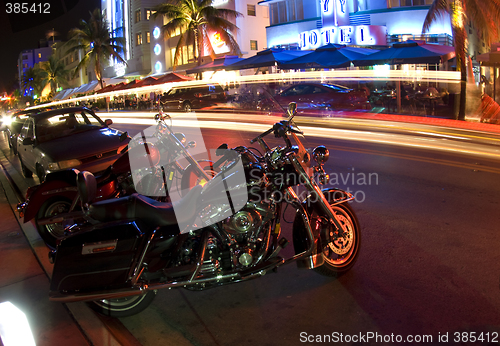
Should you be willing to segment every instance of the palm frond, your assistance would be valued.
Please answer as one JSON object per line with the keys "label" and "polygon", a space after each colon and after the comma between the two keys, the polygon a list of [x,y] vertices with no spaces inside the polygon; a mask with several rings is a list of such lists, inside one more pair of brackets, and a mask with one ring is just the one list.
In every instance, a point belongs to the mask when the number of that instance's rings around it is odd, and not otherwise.
{"label": "palm frond", "polygon": [[448,0],[434,0],[434,2],[432,3],[424,20],[422,32],[424,33],[427,32],[434,21],[445,16],[451,12]]}

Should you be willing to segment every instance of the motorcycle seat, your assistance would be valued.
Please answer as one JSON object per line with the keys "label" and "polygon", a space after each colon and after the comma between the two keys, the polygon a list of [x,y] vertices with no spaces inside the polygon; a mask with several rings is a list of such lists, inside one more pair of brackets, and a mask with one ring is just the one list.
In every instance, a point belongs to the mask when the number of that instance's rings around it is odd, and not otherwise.
{"label": "motorcycle seat", "polygon": [[[157,201],[153,199],[136,193],[126,197],[101,201],[91,204],[88,212],[88,216],[93,219],[102,222],[129,219],[139,219],[153,226],[168,226],[177,224],[178,222],[186,223],[193,219],[196,214],[196,202],[202,191],[202,186],[197,185],[183,198],[174,204],[170,203]],[[178,211],[176,216],[174,209]]]}

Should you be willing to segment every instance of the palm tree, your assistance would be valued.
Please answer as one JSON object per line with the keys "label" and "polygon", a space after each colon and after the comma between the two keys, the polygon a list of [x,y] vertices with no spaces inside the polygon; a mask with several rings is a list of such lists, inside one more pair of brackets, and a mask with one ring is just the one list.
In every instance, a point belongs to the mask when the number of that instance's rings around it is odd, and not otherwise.
{"label": "palm tree", "polygon": [[96,77],[102,89],[104,87],[102,73],[104,63],[109,61],[112,56],[120,62],[127,64],[120,54],[124,52],[124,45],[125,41],[123,37],[113,37],[112,33],[109,29],[109,25],[99,9],[95,9],[90,15],[89,21],[80,20],[80,24],[81,28],[75,28],[69,31],[69,39],[66,45],[70,47],[66,53],[70,53],[82,50],[85,54],[75,70],[75,76],[81,68],[88,66],[91,62],[93,64]]}
{"label": "palm tree", "polygon": [[39,95],[42,89],[41,72],[41,70],[36,66],[28,69],[23,76],[23,79],[21,83],[22,87],[23,92],[24,90],[23,96],[28,90],[30,95],[31,95],[31,90],[32,90],[34,94]]}
{"label": "palm tree", "polygon": [[215,54],[208,38],[211,33],[217,32],[221,40],[224,41],[231,51],[238,55],[241,54],[239,47],[233,35],[239,28],[229,20],[242,16],[240,12],[229,9],[220,9],[212,6],[212,0],[169,0],[155,7],[153,16],[165,15],[168,21],[162,28],[165,36],[170,37],[179,29],[181,33],[175,52],[173,65],[174,69],[179,63],[183,45],[184,46],[192,45],[197,65],[201,66],[203,49],[207,48],[213,58]]}
{"label": "palm tree", "polygon": [[40,63],[40,76],[43,87],[45,87],[48,83],[50,86],[51,94],[54,95],[58,85],[62,85],[66,86],[68,84],[67,82],[70,71],[66,70],[63,61],[59,60],[52,54],[47,61]]}
{"label": "palm tree", "polygon": [[461,73],[461,86],[460,105],[458,119],[465,120],[466,98],[466,84],[467,80],[466,59],[465,53],[466,47],[467,35],[465,25],[469,20],[473,22],[476,27],[483,32],[484,39],[489,43],[498,37],[498,24],[500,21],[500,0],[434,0],[424,21],[423,32],[427,32],[434,21],[439,18],[449,14],[450,18],[455,50],[456,53],[457,65]]}

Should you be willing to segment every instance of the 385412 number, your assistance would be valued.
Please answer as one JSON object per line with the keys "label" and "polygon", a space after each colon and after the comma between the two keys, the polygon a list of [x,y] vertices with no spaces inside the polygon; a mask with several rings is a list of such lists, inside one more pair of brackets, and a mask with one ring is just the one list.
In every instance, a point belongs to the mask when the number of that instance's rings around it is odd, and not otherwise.
{"label": "385412 number", "polygon": [[6,3],[6,14],[23,14],[32,13],[49,14],[50,12],[50,3],[35,3],[31,4],[27,3]]}
{"label": "385412 number", "polygon": [[491,343],[498,343],[499,339],[499,333],[497,332],[470,332],[455,332],[453,340],[455,342],[460,342],[464,343],[473,342],[471,343],[477,342],[484,343],[482,342]]}

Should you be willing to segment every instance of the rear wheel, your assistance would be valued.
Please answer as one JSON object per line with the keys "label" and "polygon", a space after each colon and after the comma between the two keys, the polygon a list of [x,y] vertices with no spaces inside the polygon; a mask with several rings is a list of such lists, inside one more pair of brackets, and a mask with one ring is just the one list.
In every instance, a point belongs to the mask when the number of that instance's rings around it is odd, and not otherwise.
{"label": "rear wheel", "polygon": [[89,302],[88,304],[90,308],[99,313],[107,316],[116,317],[125,317],[134,315],[146,309],[151,303],[156,295],[156,290],[154,291],[149,291],[144,294],[115,299],[107,299]]}
{"label": "rear wheel", "polygon": [[52,217],[60,214],[69,212],[72,203],[70,200],[63,197],[53,197],[45,202],[39,210],[35,218],[35,224],[40,235],[48,247],[55,249],[57,240],[58,239],[64,236],[64,228],[73,223],[69,220],[65,221],[65,223],[58,223],[43,225],[39,225],[38,220],[44,218]]}
{"label": "rear wheel", "polygon": [[25,178],[31,178],[33,174],[24,164],[20,155],[18,156],[20,161],[22,173]]}

